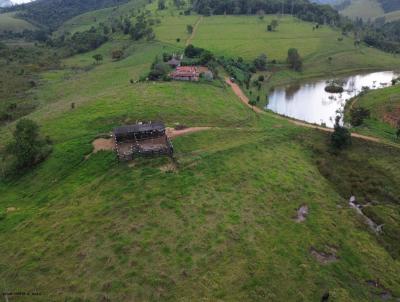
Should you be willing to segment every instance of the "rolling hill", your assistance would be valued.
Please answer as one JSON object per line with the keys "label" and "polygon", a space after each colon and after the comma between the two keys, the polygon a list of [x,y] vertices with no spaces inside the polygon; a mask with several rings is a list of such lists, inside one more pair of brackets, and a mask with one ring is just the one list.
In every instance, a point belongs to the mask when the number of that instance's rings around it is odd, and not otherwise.
{"label": "rolling hill", "polygon": [[[60,64],[39,74],[29,93],[12,100],[18,106],[20,100],[36,102],[36,108],[26,116],[40,125],[40,131],[52,144],[53,150],[47,159],[32,169],[10,177],[3,177],[4,159],[0,157],[0,283],[6,299],[18,301],[17,293],[30,293],[27,301],[317,301],[328,294],[332,301],[376,301],[400,298],[400,248],[398,240],[400,214],[400,151],[398,144],[388,145],[354,138],[351,147],[336,154],[330,147],[328,132],[301,126],[285,118],[269,112],[258,113],[242,103],[225,81],[226,71],[218,65],[219,76],[213,82],[155,81],[144,80],[155,60],[164,54],[181,53],[188,42],[211,51],[214,56],[250,62],[264,52],[269,60],[266,83],[260,89],[264,94],[274,85],[293,83],[309,78],[400,67],[398,57],[363,45],[355,47],[352,37],[342,37],[340,30],[326,26],[315,29],[315,24],[289,16],[266,15],[262,17],[245,15],[201,16],[193,13],[188,15],[168,1],[166,9],[159,10],[157,2],[143,4],[135,1],[77,15],[75,10],[49,23],[56,25],[60,33],[83,30],[107,21],[114,12],[117,19],[134,9],[144,11],[154,20],[155,39],[133,40],[121,31],[111,32],[106,42],[94,50],[59,59]],[[112,150],[95,150],[94,141],[107,138],[114,127],[146,120],[162,120],[169,127],[209,127],[205,130],[173,138],[174,158],[137,158],[130,162],[119,162]],[[384,224],[382,233],[376,234],[348,202],[352,195],[369,205],[364,208],[374,220]],[[293,47],[298,49],[304,61],[303,71],[295,72],[286,66],[287,49]],[[10,142],[16,123],[10,121],[0,127],[0,151]],[[296,219],[301,206],[308,206],[308,215],[302,222]],[[278,20],[276,31],[268,32],[266,28],[274,18]],[[117,60],[111,56],[114,50],[123,50],[123,57]],[[128,15],[134,25],[138,15]],[[56,48],[49,48],[49,55],[55,56]],[[102,61],[94,62],[95,55],[101,55]],[[193,33],[189,33],[187,25],[194,25]]]}

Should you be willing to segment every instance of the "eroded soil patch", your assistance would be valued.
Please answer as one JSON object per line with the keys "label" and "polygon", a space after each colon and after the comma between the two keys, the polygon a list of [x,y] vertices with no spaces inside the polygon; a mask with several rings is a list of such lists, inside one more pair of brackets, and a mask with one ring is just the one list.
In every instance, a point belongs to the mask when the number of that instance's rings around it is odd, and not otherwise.
{"label": "eroded soil patch", "polygon": [[302,205],[301,205],[297,211],[297,216],[295,217],[295,221],[300,223],[301,222],[305,221],[308,215],[309,211],[308,205],[304,204]]}
{"label": "eroded soil patch", "polygon": [[319,251],[313,247],[311,247],[310,252],[311,255],[320,263],[325,265],[336,261],[339,259],[336,255],[337,251],[336,248],[331,247],[327,247],[327,249],[330,251],[325,252]]}

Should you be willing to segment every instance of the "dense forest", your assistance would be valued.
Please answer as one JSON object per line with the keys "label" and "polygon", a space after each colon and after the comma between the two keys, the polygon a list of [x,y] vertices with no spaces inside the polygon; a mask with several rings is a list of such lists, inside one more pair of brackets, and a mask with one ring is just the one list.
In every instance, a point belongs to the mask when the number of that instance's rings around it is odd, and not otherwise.
{"label": "dense forest", "polygon": [[385,51],[396,53],[400,53],[400,21],[396,21],[382,24],[376,24],[368,25],[370,24],[365,25],[364,34],[364,42],[370,45],[381,49]]}
{"label": "dense forest", "polygon": [[5,11],[18,11],[18,16],[35,24],[43,25],[47,27],[51,30],[53,30],[69,19],[86,12],[98,9],[115,6],[128,2],[128,0],[87,0],[83,1],[79,0],[39,0],[19,6],[9,8]]}
{"label": "dense forest", "polygon": [[400,10],[400,1],[398,0],[379,0],[380,3],[383,9],[386,13],[389,12],[397,10]]}
{"label": "dense forest", "polygon": [[290,14],[294,15],[303,20],[322,23],[336,23],[339,19],[339,14],[331,7],[327,5],[321,5],[309,2],[308,0],[283,0],[231,0],[195,0],[193,4],[193,9],[197,12],[206,15],[214,14],[218,15],[225,14],[256,14],[258,13],[273,14],[277,13]]}

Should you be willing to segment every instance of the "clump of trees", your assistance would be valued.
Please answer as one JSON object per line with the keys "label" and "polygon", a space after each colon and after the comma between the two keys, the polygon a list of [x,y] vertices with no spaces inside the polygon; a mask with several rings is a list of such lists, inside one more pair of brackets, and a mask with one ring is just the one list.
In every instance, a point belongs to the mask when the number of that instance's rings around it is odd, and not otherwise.
{"label": "clump of trees", "polygon": [[103,60],[103,56],[100,54],[96,54],[91,57],[96,61],[94,62],[98,63]]}
{"label": "clump of trees", "polygon": [[335,119],[334,131],[331,135],[331,146],[336,150],[340,150],[345,148],[351,145],[351,134],[349,130],[340,123],[341,119],[341,115],[337,115]]}
{"label": "clump of trees", "polygon": [[255,68],[258,70],[262,71],[266,70],[267,66],[267,58],[266,54],[260,54],[253,62]]}
{"label": "clump of trees", "polygon": [[148,41],[153,40],[154,40],[155,36],[154,32],[151,26],[151,22],[149,22],[146,18],[145,14],[142,14],[138,16],[137,15],[136,22],[132,27],[130,31],[130,34],[133,40],[139,40],[145,37]]}
{"label": "clump of trees", "polygon": [[214,60],[214,55],[209,51],[202,48],[196,47],[190,44],[185,48],[184,53],[185,57],[189,59],[182,60],[182,65],[206,65],[210,62]]}
{"label": "clump of trees", "polygon": [[111,55],[113,60],[117,60],[116,61],[121,59],[122,58],[124,54],[123,50],[119,49],[115,49],[117,50],[113,50]]}
{"label": "clump of trees", "polygon": [[290,48],[288,51],[287,62],[292,69],[296,71],[300,71],[302,70],[302,66],[303,64],[302,59],[297,49],[295,48]]}
{"label": "clump of trees", "polygon": [[11,159],[10,173],[18,173],[34,166],[44,160],[50,153],[52,149],[50,138],[43,138],[40,133],[38,124],[29,119],[22,119],[16,124],[16,128],[13,134],[13,140],[6,148],[6,153]]}
{"label": "clump of trees", "polygon": [[161,60],[157,56],[153,62],[149,73],[148,75],[148,79],[154,81],[159,80],[163,80],[165,81],[170,80],[169,75],[170,70],[171,72],[171,68],[166,63]]}
{"label": "clump of trees", "polygon": [[279,24],[277,20],[275,19],[273,20],[272,20],[270,24],[267,27],[267,31],[275,31]]}
{"label": "clump of trees", "polygon": [[370,110],[367,109],[362,107],[358,107],[354,108],[353,106],[350,111],[350,122],[352,126],[359,126],[363,124],[364,120],[370,117]]}
{"label": "clump of trees", "polygon": [[92,27],[91,29],[81,32],[77,32],[72,35],[68,33],[54,39],[48,41],[48,45],[55,47],[64,48],[70,56],[77,53],[82,53],[96,49],[103,44],[108,41],[108,36],[104,34],[103,28],[97,27],[99,28]]}

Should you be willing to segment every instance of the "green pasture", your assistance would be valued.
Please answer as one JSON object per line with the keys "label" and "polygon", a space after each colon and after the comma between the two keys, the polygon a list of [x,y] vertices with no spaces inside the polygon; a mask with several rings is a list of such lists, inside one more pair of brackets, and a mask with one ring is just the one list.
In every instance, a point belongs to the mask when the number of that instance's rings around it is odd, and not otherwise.
{"label": "green pasture", "polygon": [[[379,301],[383,288],[394,297],[400,297],[400,267],[397,241],[399,204],[385,196],[399,196],[400,169],[399,150],[354,139],[352,147],[337,155],[328,148],[329,135],[314,129],[302,128],[270,113],[257,114],[242,104],[220,78],[211,83],[161,82],[136,82],[148,71],[155,57],[182,50],[187,26],[196,22],[197,16],[165,16],[155,29],[158,42],[135,42],[116,36],[97,50],[63,60],[60,68],[41,74],[39,85],[30,91],[38,109],[27,116],[39,123],[43,135],[48,135],[53,142],[53,151],[47,160],[23,175],[0,180],[0,284],[2,292],[39,292],[40,296],[21,297],[21,301],[319,301],[328,290],[332,301]],[[345,62],[346,52],[359,59],[359,67],[376,68],[395,62],[390,56],[374,50],[361,49],[378,61],[370,63],[351,49],[352,41],[347,38],[333,50],[323,43],[332,40],[334,45],[339,34],[328,28],[312,31],[312,24],[284,17],[275,33],[261,31],[272,17],[268,15],[263,23],[254,17],[220,17],[203,18],[193,43],[213,51],[218,55],[241,56],[250,60],[264,51],[270,58],[285,59],[275,47],[281,47],[284,54],[289,46],[299,48],[306,61],[305,75],[324,71],[316,65],[330,52]],[[112,151],[93,152],[92,141],[111,132],[115,126],[141,120],[163,120],[167,125],[208,126],[213,128],[174,139],[174,161],[167,158],[137,159],[130,163],[118,162]],[[348,206],[348,199],[354,191],[360,202],[370,197],[376,202],[370,209],[372,217],[385,222],[384,234],[379,237],[369,230],[359,215]],[[311,255],[312,248],[324,254],[335,251],[336,261],[324,264]],[[15,122],[0,128],[1,148],[9,141]],[[309,214],[303,223],[295,222],[297,210],[303,203],[309,206]],[[115,49],[124,49],[124,57],[118,61],[112,61],[111,52]],[[297,77],[293,72],[283,71],[276,76],[286,80]],[[103,61],[95,65],[92,55],[103,54]],[[381,289],[368,285],[367,280],[379,280]],[[251,42],[245,35],[263,36]],[[238,32],[236,41],[233,28]],[[178,36],[183,42],[175,43]]]}

